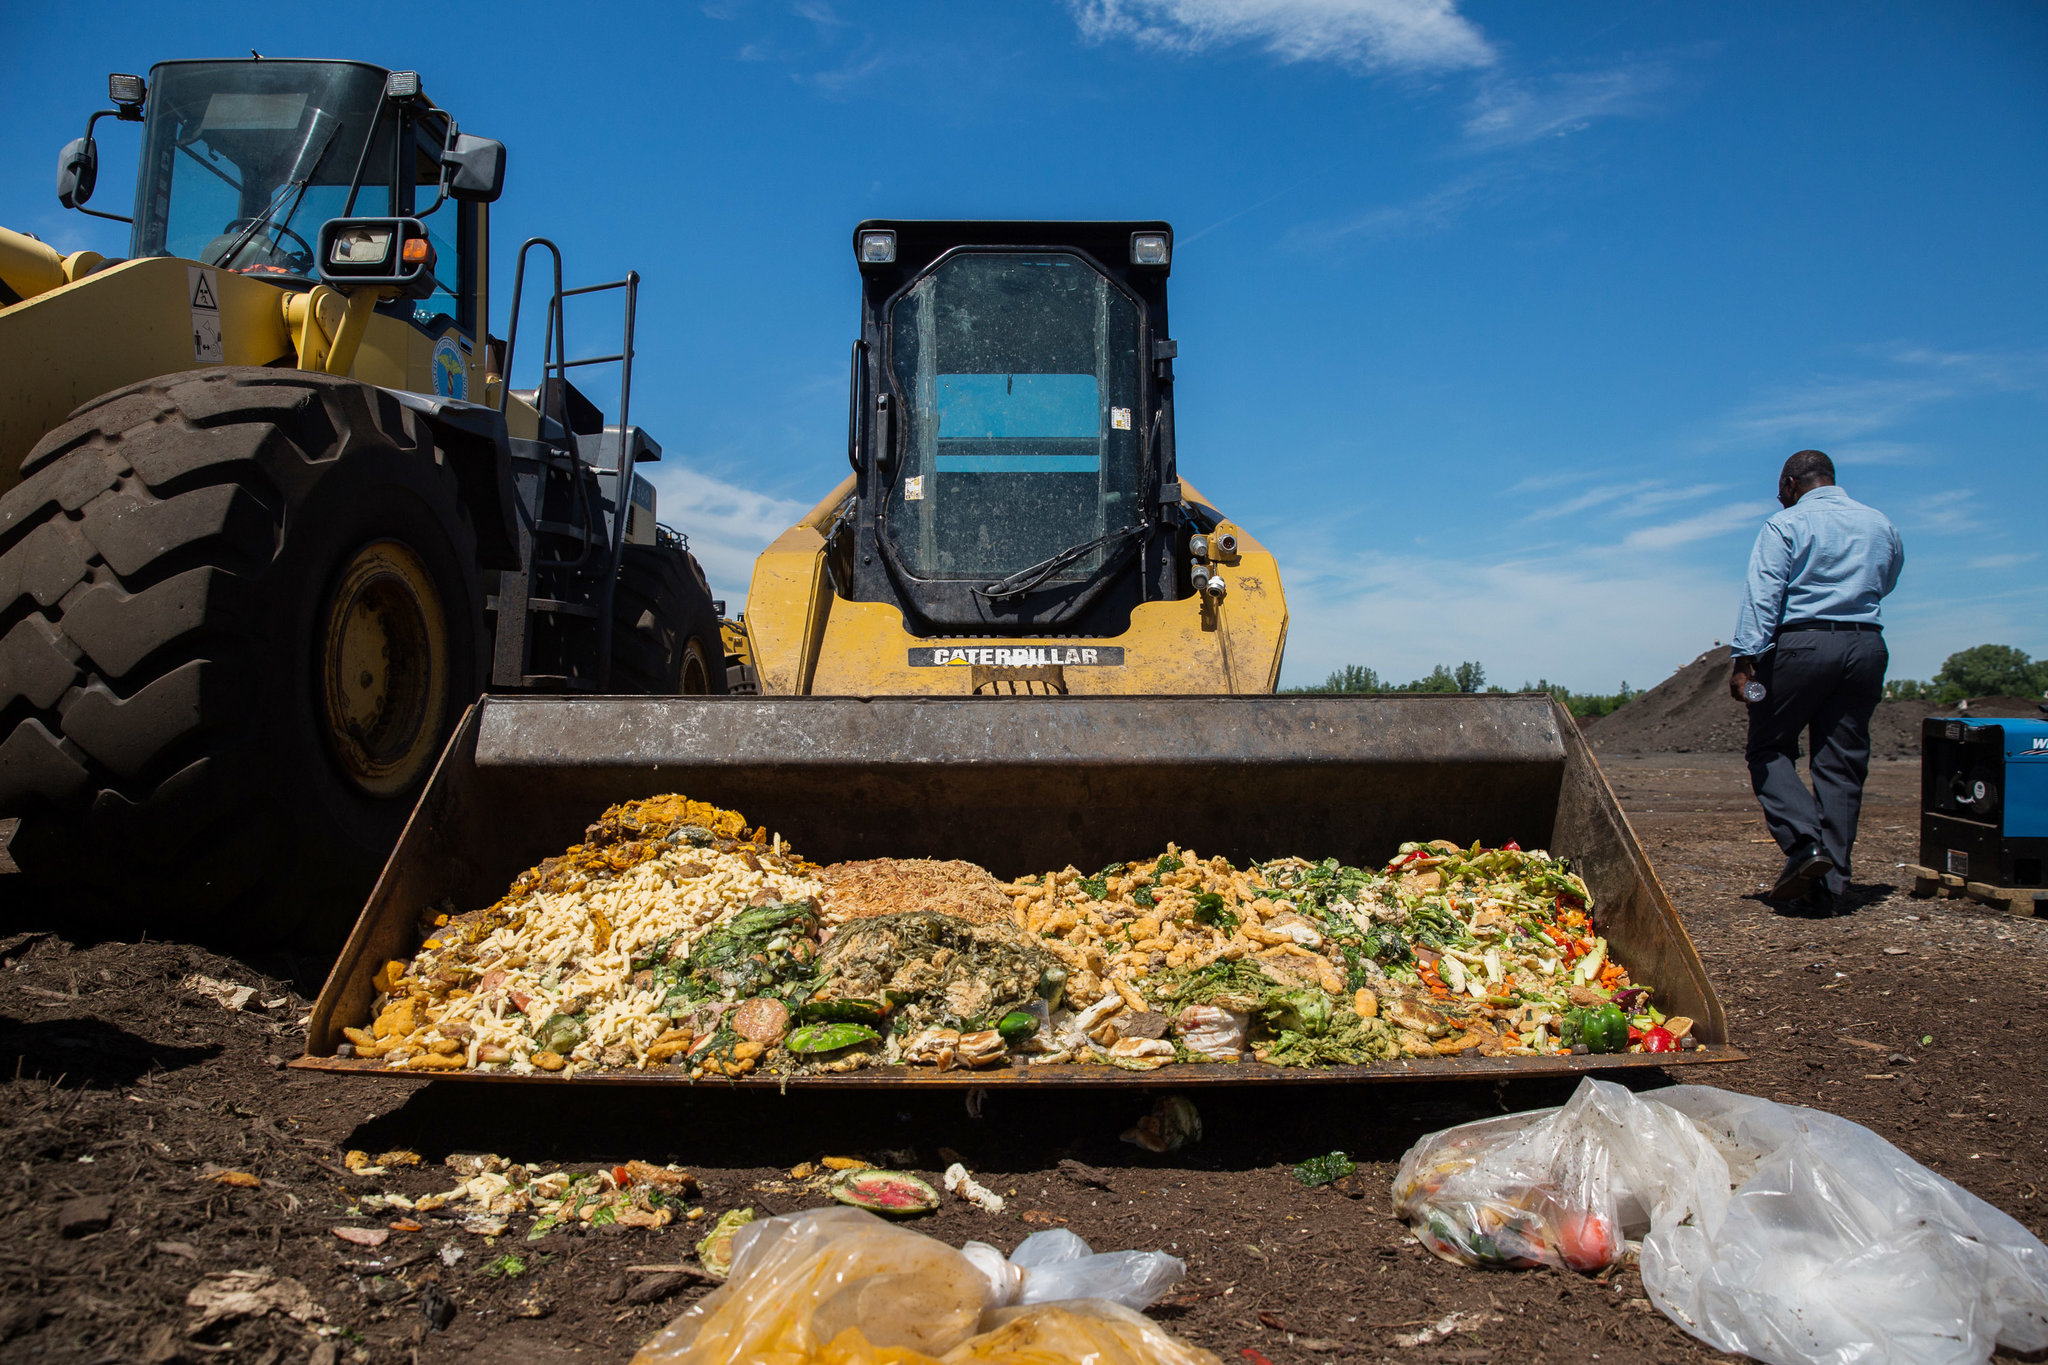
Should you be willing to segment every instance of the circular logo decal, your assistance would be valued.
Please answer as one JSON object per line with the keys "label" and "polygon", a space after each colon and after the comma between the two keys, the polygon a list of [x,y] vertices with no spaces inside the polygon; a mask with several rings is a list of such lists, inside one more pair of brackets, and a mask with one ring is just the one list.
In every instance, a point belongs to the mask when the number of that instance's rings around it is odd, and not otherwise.
{"label": "circular logo decal", "polygon": [[466,401],[467,379],[467,362],[454,333],[441,336],[435,343],[432,358],[433,388],[436,395]]}

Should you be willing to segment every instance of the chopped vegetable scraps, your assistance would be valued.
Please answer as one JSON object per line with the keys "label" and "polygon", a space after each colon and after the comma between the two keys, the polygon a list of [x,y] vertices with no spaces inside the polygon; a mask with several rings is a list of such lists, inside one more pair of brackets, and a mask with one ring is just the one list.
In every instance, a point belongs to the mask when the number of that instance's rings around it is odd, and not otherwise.
{"label": "chopped vegetable scraps", "polygon": [[522,875],[505,898],[482,911],[438,916],[418,956],[380,969],[372,1022],[345,1031],[355,1055],[411,1070],[500,1069],[523,1073],[677,1067],[693,1078],[918,1064],[946,1069],[1087,1062],[1143,1072],[1174,1064],[1353,1065],[1404,1058],[1678,1050],[1690,1046],[1690,1020],[1664,1018],[1594,927],[1589,889],[1562,859],[1518,847],[1406,842],[1378,869],[1290,856],[1241,867],[1179,847],[1086,873],[1072,866],[1002,884],[971,863],[881,859],[820,870],[735,812],[672,795],[611,807],[576,847]]}

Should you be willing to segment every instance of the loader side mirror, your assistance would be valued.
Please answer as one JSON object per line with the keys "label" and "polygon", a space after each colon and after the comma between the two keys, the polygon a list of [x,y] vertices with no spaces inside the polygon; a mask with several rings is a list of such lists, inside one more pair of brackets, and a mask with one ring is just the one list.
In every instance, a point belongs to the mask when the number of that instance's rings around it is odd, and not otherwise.
{"label": "loader side mirror", "polygon": [[456,200],[487,203],[495,202],[502,192],[505,150],[504,143],[459,133],[450,147],[441,154],[448,177],[448,194]]}
{"label": "loader side mirror", "polygon": [[57,197],[66,209],[80,209],[91,197],[96,186],[97,168],[97,147],[93,138],[89,135],[71,140],[61,149],[57,180]]}

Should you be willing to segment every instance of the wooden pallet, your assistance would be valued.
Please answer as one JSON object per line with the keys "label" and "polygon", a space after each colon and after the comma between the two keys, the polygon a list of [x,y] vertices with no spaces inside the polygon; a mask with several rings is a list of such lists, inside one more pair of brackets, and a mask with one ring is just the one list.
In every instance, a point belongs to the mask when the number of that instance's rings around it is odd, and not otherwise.
{"label": "wooden pallet", "polygon": [[1908,864],[1903,868],[1913,879],[1912,895],[1918,899],[1938,896],[1969,899],[2005,910],[2009,914],[2024,917],[2048,917],[2048,888],[2032,887],[2002,887],[1966,879],[1958,875],[1923,866]]}

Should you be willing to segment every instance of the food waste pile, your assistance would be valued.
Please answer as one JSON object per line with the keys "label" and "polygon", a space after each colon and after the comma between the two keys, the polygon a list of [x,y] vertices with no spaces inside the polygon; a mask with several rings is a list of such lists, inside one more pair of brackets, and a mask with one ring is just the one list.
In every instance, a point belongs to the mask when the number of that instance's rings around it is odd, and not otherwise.
{"label": "food waste pile", "polygon": [[1415,841],[1378,869],[1292,856],[1241,867],[1179,847],[1086,874],[1073,866],[1004,883],[976,864],[884,858],[819,867],[736,812],[672,794],[610,807],[579,844],[519,876],[499,902],[480,910],[431,914],[419,953],[380,968],[372,1021],[346,1030],[342,1054],[414,1071],[482,1070],[523,1074],[675,1069],[691,1077],[845,1072],[882,1064],[954,1068],[1081,1063],[1148,1071],[1169,1065],[1260,1063],[1303,1068],[1445,1055],[1519,1056],[1693,1049],[1690,1019],[1665,1015],[1607,949],[1586,884],[1563,861],[1537,850]]}

